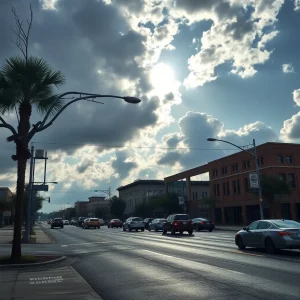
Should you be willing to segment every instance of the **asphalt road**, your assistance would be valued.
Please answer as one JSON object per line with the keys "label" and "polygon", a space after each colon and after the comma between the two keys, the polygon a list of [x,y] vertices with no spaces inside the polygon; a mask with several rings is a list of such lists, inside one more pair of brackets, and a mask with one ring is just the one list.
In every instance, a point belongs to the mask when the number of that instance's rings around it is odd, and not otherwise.
{"label": "asphalt road", "polygon": [[[124,232],[120,229],[109,229],[105,227],[87,230],[66,225],[63,229],[49,229],[45,226],[48,233],[56,240],[56,244],[50,245],[34,245],[35,252],[62,253],[80,258],[73,266],[105,300],[140,300],[145,298],[149,300],[188,299],[215,299],[229,300],[236,299],[242,300],[263,299],[282,300],[295,299],[300,300],[300,251],[282,251],[278,254],[273,256],[265,254],[262,250],[251,249],[243,251],[238,250],[234,243],[234,232],[217,231],[211,232],[195,232],[194,236],[182,235],[172,236],[154,232]],[[23,247],[24,251],[33,251],[32,246]]]}

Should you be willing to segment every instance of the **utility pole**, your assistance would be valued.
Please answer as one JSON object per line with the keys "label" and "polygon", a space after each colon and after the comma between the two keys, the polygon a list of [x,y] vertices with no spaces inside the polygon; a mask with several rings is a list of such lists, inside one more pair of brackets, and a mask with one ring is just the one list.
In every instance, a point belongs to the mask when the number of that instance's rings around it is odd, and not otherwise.
{"label": "utility pole", "polygon": [[30,172],[28,189],[27,194],[28,192],[28,198],[27,196],[28,201],[27,205],[26,218],[25,231],[24,240],[27,242],[29,242],[30,237],[31,211],[32,193],[33,177],[33,173],[34,155],[34,147],[32,144],[31,148],[30,167]]}

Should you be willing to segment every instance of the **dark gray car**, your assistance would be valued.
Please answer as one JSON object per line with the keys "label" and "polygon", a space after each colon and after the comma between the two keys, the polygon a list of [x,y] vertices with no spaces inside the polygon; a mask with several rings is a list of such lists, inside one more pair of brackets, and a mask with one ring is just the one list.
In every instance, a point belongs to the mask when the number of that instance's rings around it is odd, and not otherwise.
{"label": "dark gray car", "polygon": [[244,228],[240,231],[236,233],[235,238],[235,242],[239,249],[245,249],[248,245],[249,247],[264,248],[268,253],[272,254],[274,253],[279,249],[300,249],[300,223],[291,220],[275,219],[273,220],[261,220],[253,222],[249,226]]}

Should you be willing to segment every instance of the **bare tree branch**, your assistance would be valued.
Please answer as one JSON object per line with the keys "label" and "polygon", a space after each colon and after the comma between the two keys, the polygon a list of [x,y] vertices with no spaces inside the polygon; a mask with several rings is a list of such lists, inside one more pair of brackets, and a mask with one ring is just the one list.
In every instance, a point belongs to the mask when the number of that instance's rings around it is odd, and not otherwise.
{"label": "bare tree branch", "polygon": [[17,136],[17,132],[14,127],[6,122],[5,121],[0,115],[0,120],[2,123],[1,125],[0,123],[0,127],[9,129],[13,134],[15,136]]}
{"label": "bare tree branch", "polygon": [[18,15],[14,6],[11,7],[12,12],[15,18],[16,26],[16,28],[11,28],[14,34],[16,35],[17,39],[15,43],[23,55],[26,62],[27,62],[28,58],[28,49],[30,32],[32,28],[33,17],[33,13],[31,3],[30,6],[30,20],[27,20],[27,24],[28,26],[27,31],[26,33],[23,27],[23,21],[21,21]]}

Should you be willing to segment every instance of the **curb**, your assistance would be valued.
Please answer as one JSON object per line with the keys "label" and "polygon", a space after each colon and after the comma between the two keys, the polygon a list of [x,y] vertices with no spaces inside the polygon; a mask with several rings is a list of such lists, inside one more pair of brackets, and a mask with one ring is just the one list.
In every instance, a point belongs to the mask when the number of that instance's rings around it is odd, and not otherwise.
{"label": "curb", "polygon": [[56,263],[61,262],[67,259],[67,257],[66,256],[62,256],[56,259],[51,260],[44,262],[37,263],[19,264],[10,264],[0,265],[0,269],[8,269],[23,268],[27,268],[43,266],[51,265]]}
{"label": "curb", "polygon": [[[56,242],[53,238],[48,232],[45,231],[43,227],[39,225],[39,227],[47,237],[48,237],[52,244],[55,244]],[[45,243],[35,243],[38,244],[47,244]]]}

